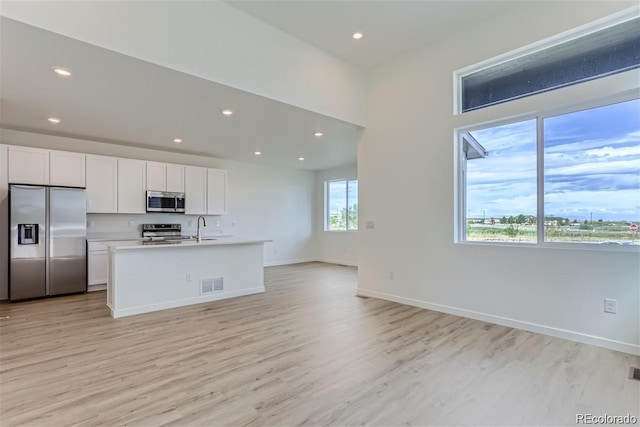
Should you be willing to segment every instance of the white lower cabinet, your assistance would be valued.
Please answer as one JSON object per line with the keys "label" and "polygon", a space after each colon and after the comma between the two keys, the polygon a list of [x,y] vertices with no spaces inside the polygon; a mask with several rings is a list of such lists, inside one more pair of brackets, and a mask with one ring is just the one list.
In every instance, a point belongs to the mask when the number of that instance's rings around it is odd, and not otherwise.
{"label": "white lower cabinet", "polygon": [[107,248],[104,244],[97,242],[88,242],[87,258],[88,268],[88,291],[104,290],[106,287],[108,279],[108,252]]}

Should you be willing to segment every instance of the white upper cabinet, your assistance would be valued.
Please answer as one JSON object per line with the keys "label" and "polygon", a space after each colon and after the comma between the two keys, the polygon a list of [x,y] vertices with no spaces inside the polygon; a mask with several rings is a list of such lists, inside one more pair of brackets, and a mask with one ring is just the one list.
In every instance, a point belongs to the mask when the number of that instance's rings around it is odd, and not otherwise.
{"label": "white upper cabinet", "polygon": [[200,215],[207,215],[207,169],[205,168],[193,166],[185,166],[185,214]]}
{"label": "white upper cabinet", "polygon": [[53,186],[84,187],[86,183],[85,178],[85,167],[86,155],[81,153],[54,151],[50,151],[49,164],[49,176],[50,174],[49,184]]}
{"label": "white upper cabinet", "polygon": [[152,191],[185,192],[185,167],[181,165],[167,164],[155,162],[146,162],[147,166],[146,174],[147,184],[147,190]]}
{"label": "white upper cabinet", "polygon": [[25,147],[13,146],[8,146],[8,182],[11,184],[24,184],[49,185],[49,150]]}
{"label": "white upper cabinet", "polygon": [[227,205],[226,207],[227,199],[226,195],[227,189],[227,170],[213,169],[209,168],[207,171],[207,213],[210,215],[219,215],[227,213]]}
{"label": "white upper cabinet", "polygon": [[103,156],[87,155],[86,160],[86,183],[87,213],[117,213],[118,181],[118,159],[116,158]]}
{"label": "white upper cabinet", "polygon": [[162,163],[152,162],[146,162],[146,189],[150,191],[166,191],[166,164]]}
{"label": "white upper cabinet", "polygon": [[185,193],[185,213],[195,215],[219,215],[227,213],[227,171],[225,170],[198,167],[190,166],[186,166]]}
{"label": "white upper cabinet", "polygon": [[168,164],[166,166],[166,191],[171,192],[185,192],[185,166],[182,165]]}
{"label": "white upper cabinet", "polygon": [[62,186],[73,187],[85,187],[85,154],[16,146],[8,146],[9,164],[9,183]]}
{"label": "white upper cabinet", "polygon": [[118,176],[117,180],[118,184],[118,213],[146,213],[146,162],[140,160],[124,159],[120,158],[118,161]]}

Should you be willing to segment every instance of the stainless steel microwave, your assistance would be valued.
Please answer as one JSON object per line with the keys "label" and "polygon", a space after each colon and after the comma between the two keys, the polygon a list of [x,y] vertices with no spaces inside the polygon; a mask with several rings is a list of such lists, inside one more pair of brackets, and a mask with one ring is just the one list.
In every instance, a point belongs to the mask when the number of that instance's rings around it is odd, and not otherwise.
{"label": "stainless steel microwave", "polygon": [[183,213],[185,212],[185,197],[184,193],[167,192],[147,191],[146,196],[146,212],[160,212]]}

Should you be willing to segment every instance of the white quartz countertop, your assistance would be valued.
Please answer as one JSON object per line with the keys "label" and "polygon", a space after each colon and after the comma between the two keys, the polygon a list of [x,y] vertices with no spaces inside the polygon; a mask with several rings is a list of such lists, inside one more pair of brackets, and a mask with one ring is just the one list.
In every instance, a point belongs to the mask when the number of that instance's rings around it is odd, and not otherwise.
{"label": "white quartz countertop", "polygon": [[127,250],[146,249],[177,248],[213,246],[236,245],[260,243],[271,242],[272,240],[268,239],[233,237],[227,237],[213,238],[207,237],[198,242],[195,239],[191,240],[185,240],[168,243],[154,244],[149,244],[149,241],[135,240],[128,240],[106,241],[103,243],[111,250]]}

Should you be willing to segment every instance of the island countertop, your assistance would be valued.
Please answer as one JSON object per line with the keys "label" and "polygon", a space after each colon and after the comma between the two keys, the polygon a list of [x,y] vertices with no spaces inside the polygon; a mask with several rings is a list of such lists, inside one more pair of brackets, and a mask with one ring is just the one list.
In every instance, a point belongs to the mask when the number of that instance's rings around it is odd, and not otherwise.
{"label": "island countertop", "polygon": [[273,240],[267,239],[239,237],[228,237],[212,238],[208,237],[203,239],[199,242],[195,239],[190,239],[171,241],[168,244],[166,241],[132,240],[119,240],[102,242],[112,251],[143,249],[173,248],[196,247],[251,244],[270,242]]}
{"label": "island countertop", "polygon": [[108,265],[109,270],[107,286],[107,303],[114,318],[138,314],[264,292],[264,243],[272,240],[247,237],[226,237],[213,240],[184,240],[160,244],[152,244],[148,241],[132,240],[103,242],[109,249]]}

